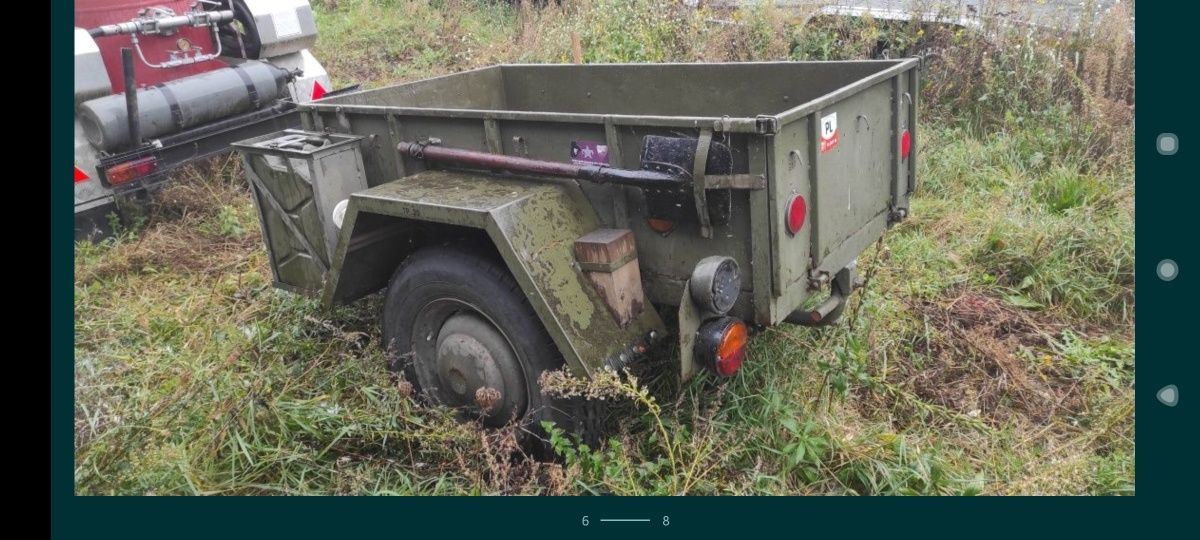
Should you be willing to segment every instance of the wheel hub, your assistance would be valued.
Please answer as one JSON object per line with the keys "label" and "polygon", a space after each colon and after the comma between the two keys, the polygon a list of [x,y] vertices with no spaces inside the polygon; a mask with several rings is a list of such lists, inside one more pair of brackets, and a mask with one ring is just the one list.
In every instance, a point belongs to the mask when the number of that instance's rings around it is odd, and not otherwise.
{"label": "wheel hub", "polygon": [[526,387],[524,379],[513,367],[520,366],[505,338],[488,322],[475,314],[460,313],[447,318],[437,336],[435,355],[435,370],[439,397],[448,405],[462,407],[476,412],[490,425],[500,425],[524,413],[526,402]]}

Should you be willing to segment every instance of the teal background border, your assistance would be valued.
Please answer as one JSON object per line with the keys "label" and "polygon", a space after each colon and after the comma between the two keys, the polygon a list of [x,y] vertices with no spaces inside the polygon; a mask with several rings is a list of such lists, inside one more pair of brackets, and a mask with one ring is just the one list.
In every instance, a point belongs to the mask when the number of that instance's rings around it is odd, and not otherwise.
{"label": "teal background border", "polygon": [[[1137,82],[1137,295],[1139,316],[1136,342],[1140,352],[1137,370],[1137,496],[1130,498],[1010,498],[874,499],[774,497],[672,498],[450,498],[446,497],[366,498],[227,498],[75,497],[73,477],[73,193],[62,177],[71,165],[72,42],[72,2],[51,0],[51,316],[51,507],[53,537],[184,538],[262,536],[339,537],[368,534],[399,538],[425,532],[449,537],[517,533],[531,536],[580,534],[584,537],[668,533],[702,537],[778,534],[790,538],[832,532],[857,536],[873,531],[892,534],[908,531],[925,535],[990,536],[1002,534],[1078,536],[1086,532],[1164,535],[1197,531],[1195,445],[1198,354],[1192,345],[1196,275],[1200,276],[1194,234],[1198,225],[1200,139],[1192,139],[1198,109],[1190,73],[1200,4],[1141,1],[1136,12],[1138,77]],[[1155,147],[1158,133],[1177,133],[1181,146],[1175,156],[1159,156]],[[1172,409],[1159,404],[1154,393],[1168,383],[1180,387],[1180,403]],[[1180,275],[1170,283],[1156,279],[1156,264],[1166,257],[1179,263]],[[652,517],[652,524],[599,524],[599,517]],[[591,527],[579,525],[584,514],[591,517]],[[660,525],[662,515],[670,515],[670,527]]]}

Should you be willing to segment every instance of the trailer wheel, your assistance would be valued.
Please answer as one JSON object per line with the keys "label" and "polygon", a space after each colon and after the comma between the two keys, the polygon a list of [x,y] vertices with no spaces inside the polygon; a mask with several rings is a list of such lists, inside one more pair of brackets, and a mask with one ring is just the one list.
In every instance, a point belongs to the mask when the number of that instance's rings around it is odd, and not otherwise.
{"label": "trailer wheel", "polygon": [[389,284],[382,315],[383,333],[393,371],[401,371],[428,403],[457,408],[465,419],[479,419],[484,426],[499,427],[514,421],[528,444],[530,434],[541,435],[540,422],[550,420],[572,432],[575,424],[560,404],[539,392],[538,379],[543,371],[560,368],[564,361],[521,289],[502,263],[465,249],[430,247],[415,252],[400,265]]}

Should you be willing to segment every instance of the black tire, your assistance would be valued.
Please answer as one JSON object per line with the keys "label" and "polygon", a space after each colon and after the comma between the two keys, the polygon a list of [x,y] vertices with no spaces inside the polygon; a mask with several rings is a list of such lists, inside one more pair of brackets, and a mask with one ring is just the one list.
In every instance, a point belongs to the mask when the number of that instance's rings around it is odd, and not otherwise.
{"label": "black tire", "polygon": [[[387,291],[382,316],[383,335],[388,352],[390,369],[402,372],[426,403],[456,407],[465,419],[479,418],[486,427],[497,427],[515,421],[525,443],[539,454],[547,453],[541,422],[550,420],[570,432],[576,432],[578,424],[567,411],[571,407],[559,400],[541,394],[537,380],[543,371],[562,368],[563,359],[520,287],[501,263],[472,249],[438,246],[421,249],[409,256],[394,273]],[[487,348],[489,361],[475,360],[465,366],[453,363],[457,357],[443,349],[459,333],[472,334]],[[503,379],[502,390],[524,388],[523,397],[517,389],[506,393],[488,414],[478,402],[471,403],[472,386],[481,386],[480,379],[495,381],[497,373]],[[482,329],[489,324],[510,345],[511,356],[496,351],[494,335]],[[462,372],[470,373],[471,381],[464,380]]]}
{"label": "black tire", "polygon": [[234,13],[234,20],[240,23],[245,32],[240,35],[231,23],[223,25],[219,28],[218,33],[224,56],[241,57],[249,59],[259,59],[261,52],[261,41],[255,18],[243,0],[230,0],[223,3],[222,8],[231,9]]}

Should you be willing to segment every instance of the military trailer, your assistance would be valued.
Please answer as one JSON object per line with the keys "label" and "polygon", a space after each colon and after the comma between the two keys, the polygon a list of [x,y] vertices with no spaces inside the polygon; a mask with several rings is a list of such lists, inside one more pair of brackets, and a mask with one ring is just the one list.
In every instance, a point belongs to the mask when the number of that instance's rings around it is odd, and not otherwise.
{"label": "military trailer", "polygon": [[782,323],[819,326],[836,321],[856,285],[856,257],[906,215],[915,185],[919,58],[881,61],[670,64],[502,65],[299,104],[302,127],[239,142],[261,219],[276,286],[338,305],[384,290],[381,324],[391,363],[430,402],[458,408],[488,425],[549,420],[577,427],[572,411],[539,391],[540,373],[565,366],[572,375],[585,378],[644,359],[655,344],[670,339],[679,353],[647,360],[675,362],[682,380],[703,372],[730,378],[745,361],[750,330]]}

